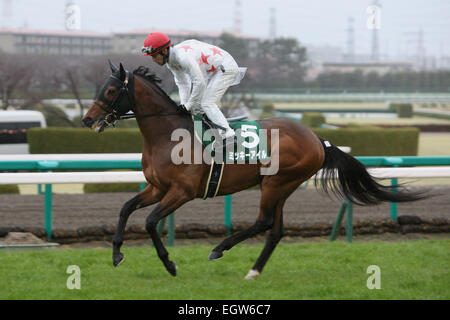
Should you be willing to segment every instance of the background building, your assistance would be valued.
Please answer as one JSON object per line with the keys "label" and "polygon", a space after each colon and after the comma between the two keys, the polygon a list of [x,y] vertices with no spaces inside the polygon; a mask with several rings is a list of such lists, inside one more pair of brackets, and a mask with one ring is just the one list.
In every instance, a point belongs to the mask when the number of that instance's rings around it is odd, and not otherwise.
{"label": "background building", "polygon": [[111,40],[113,39],[111,34],[91,32],[73,31],[51,31],[20,29],[0,29],[0,52],[4,52],[14,54],[21,54],[76,55],[100,55],[110,53],[112,49]]}
{"label": "background building", "polygon": [[324,72],[331,72],[350,73],[355,71],[360,70],[365,74],[368,74],[374,72],[380,75],[383,75],[389,73],[401,72],[410,71],[413,69],[413,65],[408,63],[347,63],[344,62],[340,63],[323,63],[322,67]]}
{"label": "background building", "polygon": [[[113,52],[121,54],[132,53],[140,53],[145,38],[152,32],[162,32],[168,35],[174,45],[176,44],[189,39],[195,39],[215,45],[220,46],[220,40],[221,32],[204,32],[184,30],[163,30],[141,29],[138,29],[129,31],[116,33],[113,35],[112,42]],[[233,36],[243,39],[245,39],[250,52],[254,52],[257,47],[260,40],[259,38],[246,36],[239,34],[233,34]]]}
{"label": "background building", "polygon": [[[156,31],[143,29],[129,31],[111,34],[107,33],[86,32],[80,31],[58,31],[19,29],[0,29],[0,52],[16,54],[36,54],[79,55],[103,55],[112,53],[123,54],[140,54],[145,37],[150,33]],[[157,30],[166,33],[171,39],[172,43],[176,44],[185,40],[195,38],[219,46],[221,33],[219,32],[203,32],[176,30]],[[254,52],[257,47],[259,42],[259,38],[239,35],[235,36],[246,40],[250,52]]]}

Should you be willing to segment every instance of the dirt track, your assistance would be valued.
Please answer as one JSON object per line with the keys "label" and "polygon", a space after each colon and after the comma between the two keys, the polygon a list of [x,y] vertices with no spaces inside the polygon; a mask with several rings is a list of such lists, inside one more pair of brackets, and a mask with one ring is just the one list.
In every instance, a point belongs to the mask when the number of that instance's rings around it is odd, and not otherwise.
{"label": "dirt track", "polygon": [[[116,225],[120,209],[125,202],[136,194],[130,193],[105,193],[101,194],[71,195],[55,194],[53,202],[53,228],[58,229],[75,230],[82,227],[109,225]],[[294,223],[317,223],[334,224],[339,207],[340,201],[334,200],[313,189],[297,189],[286,202],[284,210],[284,220],[285,224]],[[37,227],[42,228],[44,223],[44,195],[0,195],[0,227]],[[219,198],[204,200],[197,199],[183,206],[176,212],[175,221],[176,225],[193,224],[224,224],[224,197]],[[441,194],[432,198],[412,203],[399,204],[399,215],[410,215],[417,216],[423,219],[440,218],[450,219],[450,187],[437,187],[432,189],[432,193]],[[256,190],[248,190],[233,195],[233,223],[242,222],[252,223],[258,215],[260,192]],[[353,213],[354,221],[372,221],[389,218],[389,203],[372,207],[364,207],[354,206]],[[137,210],[129,219],[128,225],[144,225],[146,218],[152,207]]]}

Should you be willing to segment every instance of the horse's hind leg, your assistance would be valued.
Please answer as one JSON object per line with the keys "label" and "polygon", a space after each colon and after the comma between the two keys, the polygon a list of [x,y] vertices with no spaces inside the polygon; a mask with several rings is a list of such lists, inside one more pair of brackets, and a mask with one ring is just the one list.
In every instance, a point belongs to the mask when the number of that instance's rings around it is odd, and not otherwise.
{"label": "horse's hind leg", "polygon": [[120,212],[119,221],[115,233],[113,240],[113,264],[116,268],[123,260],[123,254],[119,251],[123,243],[123,236],[125,229],[126,224],[130,215],[136,210],[147,206],[155,203],[159,201],[161,197],[161,192],[152,185],[148,185],[144,190],[124,204]]}
{"label": "horse's hind leg", "polygon": [[257,221],[249,228],[232,235],[224,240],[217,246],[213,249],[208,257],[209,260],[217,260],[223,256],[223,251],[231,249],[232,247],[241,242],[267,230],[271,228],[272,224],[272,217],[269,215],[257,219]]}
{"label": "horse's hind leg", "polygon": [[253,279],[260,274],[275,248],[281,239],[283,235],[283,214],[282,210],[285,202],[285,198],[284,200],[280,200],[277,206],[275,214],[273,226],[271,231],[267,238],[266,243],[264,248],[252,269],[251,269],[245,278],[246,280]]}
{"label": "horse's hind leg", "polygon": [[260,203],[260,212],[258,217],[255,223],[249,228],[232,235],[224,240],[216,247],[212,251],[208,257],[209,260],[215,260],[221,258],[224,250],[228,250],[237,244],[243,241],[267,230],[272,228],[274,220],[275,210],[277,205],[278,199],[274,198],[274,193],[270,190],[268,188],[262,187],[262,195]]}

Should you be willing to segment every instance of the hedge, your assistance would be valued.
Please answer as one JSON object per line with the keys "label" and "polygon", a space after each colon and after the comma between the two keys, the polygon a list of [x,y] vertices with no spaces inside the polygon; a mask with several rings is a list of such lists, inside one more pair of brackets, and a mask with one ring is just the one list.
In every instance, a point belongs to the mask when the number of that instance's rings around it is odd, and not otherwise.
{"label": "hedge", "polygon": [[321,113],[311,112],[306,112],[302,114],[302,116],[301,123],[306,126],[311,128],[315,128],[319,127],[323,124],[325,123],[325,118]]}
{"label": "hedge", "polygon": [[84,187],[84,193],[109,192],[139,192],[140,190],[140,184],[138,183],[99,183],[97,184],[85,184]]}
{"label": "hedge", "polygon": [[399,118],[411,118],[413,115],[413,108],[412,104],[406,103],[402,103],[404,104],[391,104],[389,107],[390,110],[394,110],[396,111]]}
{"label": "hedge", "polygon": [[[28,140],[30,147],[30,153],[136,153],[142,152],[142,139],[138,129],[111,129],[99,134],[88,129],[66,128],[33,128],[28,131]],[[414,156],[418,153],[419,128],[396,128],[388,129],[357,127],[355,128],[344,128],[336,130],[317,128],[312,129],[317,135],[338,146],[350,146],[352,150],[351,154],[357,156]]]}
{"label": "hedge", "polygon": [[312,129],[319,137],[329,140],[333,144],[337,146],[350,146],[352,149],[351,154],[355,156],[417,156],[418,150],[419,134],[420,130],[416,128],[407,128],[377,129],[360,127],[362,128],[345,128],[337,130],[325,129],[318,128]]}
{"label": "hedge", "polygon": [[29,144],[30,154],[78,153],[138,153],[142,152],[142,139],[139,129],[108,129],[103,132],[99,133],[87,128],[58,128],[53,127],[49,128],[33,128],[27,131],[27,140]]}
{"label": "hedge", "polygon": [[18,185],[0,185],[0,194],[19,194],[19,190]]}

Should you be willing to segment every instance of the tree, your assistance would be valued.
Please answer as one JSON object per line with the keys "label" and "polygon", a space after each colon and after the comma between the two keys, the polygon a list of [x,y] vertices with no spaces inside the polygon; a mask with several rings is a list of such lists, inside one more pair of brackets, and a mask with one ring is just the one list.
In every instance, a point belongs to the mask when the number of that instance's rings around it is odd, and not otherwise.
{"label": "tree", "polygon": [[82,77],[87,80],[90,84],[94,86],[95,96],[97,96],[110,73],[110,69],[108,65],[106,57],[102,56],[95,56],[93,57],[89,57],[83,60],[82,71]]}
{"label": "tree", "polygon": [[276,83],[278,87],[296,87],[303,82],[306,70],[306,65],[307,59],[306,52],[306,48],[301,46],[297,39],[291,38],[276,38],[278,39],[261,41],[258,47],[257,57],[266,62],[262,65],[265,69],[268,65],[273,69],[266,72],[270,75],[272,82]]}
{"label": "tree", "polygon": [[19,55],[14,55],[10,54],[0,53],[0,93],[2,96],[2,107],[5,111],[7,109],[10,103],[10,99],[13,94],[15,90],[21,87],[23,88],[31,83],[29,79],[32,75],[32,71],[31,67],[23,57]]}
{"label": "tree", "polygon": [[224,33],[220,34],[219,41],[219,46],[231,54],[238,63],[239,65],[240,60],[246,59],[248,56],[248,46],[244,38],[240,38],[235,36],[230,33]]}
{"label": "tree", "polygon": [[69,57],[59,57],[48,71],[51,75],[53,82],[55,88],[59,88],[63,87],[63,89],[67,88],[73,95],[77,101],[79,107],[80,117],[84,116],[84,111],[85,107],[82,102],[81,95],[82,70],[83,64],[82,58],[78,58],[71,56]]}

